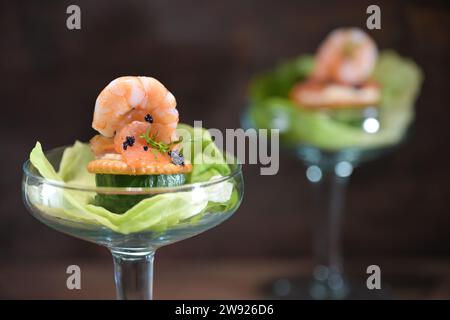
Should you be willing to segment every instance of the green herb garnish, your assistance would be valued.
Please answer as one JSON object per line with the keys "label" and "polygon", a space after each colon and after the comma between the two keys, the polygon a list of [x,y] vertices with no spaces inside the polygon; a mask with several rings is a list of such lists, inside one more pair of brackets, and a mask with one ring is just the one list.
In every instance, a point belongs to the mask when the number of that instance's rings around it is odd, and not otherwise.
{"label": "green herb garnish", "polygon": [[149,127],[144,134],[143,133],[140,137],[145,140],[148,145],[161,153],[168,153],[171,149],[171,147],[178,144],[182,142],[183,138],[181,135],[178,140],[168,143],[170,144],[166,144],[161,142],[157,142],[156,139],[158,135],[157,133],[152,135],[152,136],[149,135],[150,131],[150,127]]}

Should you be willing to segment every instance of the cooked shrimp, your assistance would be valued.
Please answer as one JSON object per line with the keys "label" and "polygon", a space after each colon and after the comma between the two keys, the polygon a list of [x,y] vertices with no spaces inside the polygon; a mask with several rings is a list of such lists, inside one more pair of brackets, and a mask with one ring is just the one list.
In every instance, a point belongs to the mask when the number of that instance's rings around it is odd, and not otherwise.
{"label": "cooked shrimp", "polygon": [[107,85],[99,95],[96,101],[92,127],[106,137],[112,137],[126,125],[133,121],[147,121],[151,127],[150,131],[152,135],[156,135],[159,140],[167,144],[177,138],[175,132],[178,122],[179,116],[176,107],[176,101],[174,96],[156,79],[149,77],[141,77],[127,76],[117,78]]}
{"label": "cooked shrimp", "polygon": [[336,83],[323,84],[323,83],[312,81],[309,81],[295,85],[290,94],[292,100],[297,104],[304,107],[318,108],[322,107],[326,108],[357,107],[372,105],[376,105],[380,99],[380,90],[378,84],[370,81],[359,87],[344,85]]}
{"label": "cooked shrimp", "polygon": [[337,29],[330,34],[319,47],[312,75],[313,79],[323,82],[332,81],[346,84],[355,85],[365,82],[370,76],[374,68],[377,59],[378,51],[375,43],[366,33],[359,29],[355,28],[349,28],[347,29]]}
{"label": "cooked shrimp", "polygon": [[115,153],[114,140],[113,138],[108,138],[101,135],[95,135],[90,141],[90,146],[92,151],[95,156],[99,156],[103,155],[107,153]]}

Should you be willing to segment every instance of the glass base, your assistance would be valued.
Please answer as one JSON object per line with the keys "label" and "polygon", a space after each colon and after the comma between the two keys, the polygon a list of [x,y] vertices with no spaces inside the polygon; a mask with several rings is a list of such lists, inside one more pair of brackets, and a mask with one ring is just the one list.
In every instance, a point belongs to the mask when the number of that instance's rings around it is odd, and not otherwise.
{"label": "glass base", "polygon": [[384,288],[384,286],[380,289],[369,290],[365,285],[365,280],[358,281],[354,280],[346,281],[346,285],[341,285],[338,289],[334,290],[330,289],[329,285],[321,281],[312,281],[310,277],[293,277],[291,278],[281,278],[265,286],[265,291],[269,299],[298,300],[388,300],[393,299],[388,289]]}

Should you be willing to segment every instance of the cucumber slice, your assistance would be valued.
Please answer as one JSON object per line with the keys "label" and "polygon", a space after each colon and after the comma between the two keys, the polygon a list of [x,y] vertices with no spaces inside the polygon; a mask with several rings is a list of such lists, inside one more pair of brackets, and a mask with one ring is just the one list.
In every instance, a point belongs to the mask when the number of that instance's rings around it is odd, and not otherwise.
{"label": "cucumber slice", "polygon": [[[186,180],[185,174],[159,175],[137,175],[133,176],[125,175],[101,174],[96,174],[96,185],[99,187],[137,187],[146,188],[169,187],[176,187],[184,184]],[[125,212],[143,199],[151,197],[151,195],[121,195],[97,194],[95,197],[95,204],[103,207],[112,212],[120,214]]]}

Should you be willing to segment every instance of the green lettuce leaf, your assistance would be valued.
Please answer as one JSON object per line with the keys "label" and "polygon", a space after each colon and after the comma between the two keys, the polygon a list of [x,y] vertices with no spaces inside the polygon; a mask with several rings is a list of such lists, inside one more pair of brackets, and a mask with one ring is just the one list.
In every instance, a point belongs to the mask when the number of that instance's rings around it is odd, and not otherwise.
{"label": "green lettuce leaf", "polygon": [[[206,187],[182,192],[159,194],[141,201],[123,214],[117,214],[92,203],[96,193],[66,189],[55,187],[46,199],[41,198],[46,194],[35,188],[29,191],[31,201],[44,213],[67,220],[99,225],[124,234],[146,231],[162,232],[181,223],[197,223],[195,217],[201,214],[206,214],[210,212],[226,212],[237,205],[240,199],[232,182],[226,181]],[[47,159],[38,141],[30,154],[30,161],[43,177],[76,186],[95,187],[95,176],[86,171],[86,165],[93,157],[88,144],[77,141],[74,145],[65,149],[58,173]],[[207,131],[201,128],[193,128],[186,125],[180,125],[180,131],[194,133],[203,138],[200,142],[200,149],[194,151],[192,139],[187,137],[183,142],[183,152],[191,147],[193,151],[188,154],[188,160],[193,160],[193,170],[189,177],[189,182],[211,181],[229,174],[231,170],[224,160],[222,153],[215,145]],[[207,157],[207,162],[203,161],[198,154],[203,152],[207,146],[213,149],[213,155]]]}
{"label": "green lettuce leaf", "polygon": [[60,163],[58,174],[64,182],[69,182],[69,181],[73,184],[82,185],[95,185],[95,176],[87,171],[87,165],[90,161],[94,159],[93,155],[88,144],[83,143],[77,140],[74,145],[71,147],[66,148]]}
{"label": "green lettuce leaf", "polygon": [[264,101],[269,98],[278,97],[287,97],[289,92],[291,89],[293,84],[299,81],[305,80],[308,75],[311,71],[313,67],[314,59],[312,55],[304,55],[289,61],[284,61],[272,71],[266,72],[255,77],[250,84],[250,98],[252,103],[259,103]]}
{"label": "green lettuce leaf", "polygon": [[35,146],[32,150],[30,154],[30,160],[32,164],[36,167],[41,175],[46,178],[58,181],[59,181],[63,180],[61,178],[50,163],[45,156],[41,145],[38,141]]}

